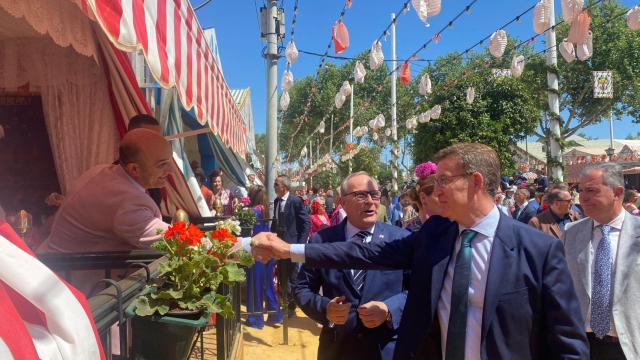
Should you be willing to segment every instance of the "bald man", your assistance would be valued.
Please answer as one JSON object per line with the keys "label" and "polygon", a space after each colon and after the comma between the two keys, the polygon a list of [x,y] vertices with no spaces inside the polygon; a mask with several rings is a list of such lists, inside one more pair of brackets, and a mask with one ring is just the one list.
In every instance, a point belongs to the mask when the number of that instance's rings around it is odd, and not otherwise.
{"label": "bald man", "polygon": [[164,187],[171,169],[172,152],[170,145],[159,133],[146,129],[136,129],[127,133],[120,144],[118,164],[99,165],[88,170],[76,182],[56,215],[50,236],[38,249],[37,253],[56,252],[88,252],[123,251],[148,247],[159,238],[157,231],[166,229],[168,225],[162,221],[160,209],[146,193],[147,189]]}

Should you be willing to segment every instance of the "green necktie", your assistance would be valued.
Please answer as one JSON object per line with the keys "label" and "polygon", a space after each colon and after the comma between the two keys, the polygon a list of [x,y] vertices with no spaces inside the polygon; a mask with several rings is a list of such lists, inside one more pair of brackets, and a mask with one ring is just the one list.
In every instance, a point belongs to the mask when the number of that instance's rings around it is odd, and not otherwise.
{"label": "green necktie", "polygon": [[445,360],[463,360],[465,357],[465,343],[467,319],[468,297],[470,278],[472,254],[471,242],[478,232],[467,229],[462,232],[461,237],[461,246],[458,252],[455,264],[451,295],[451,302],[447,334]]}

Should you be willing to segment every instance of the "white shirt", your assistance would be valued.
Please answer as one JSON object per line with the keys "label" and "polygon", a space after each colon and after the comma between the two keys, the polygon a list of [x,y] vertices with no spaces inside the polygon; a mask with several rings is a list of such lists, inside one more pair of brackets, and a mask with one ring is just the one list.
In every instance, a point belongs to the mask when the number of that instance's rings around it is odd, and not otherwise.
{"label": "white shirt", "polygon": [[[362,231],[367,231],[371,234],[362,241],[365,243],[369,243],[372,239],[373,233],[375,228],[375,224],[370,227],[371,228],[364,229],[360,229],[354,226],[347,220],[347,223],[345,229],[345,237],[346,241],[352,241],[354,236],[359,232]],[[353,277],[355,274],[355,270],[353,269],[351,271]]]}
{"label": "white shirt", "polygon": [[276,217],[278,217],[280,213],[280,212],[284,211],[284,207],[286,202],[288,198],[290,193],[288,191],[283,195],[284,196],[280,198],[281,200],[279,203],[279,207],[278,209],[274,209],[275,214],[277,214]]}
{"label": "white shirt", "polygon": [[[607,224],[611,226],[609,235],[612,260],[612,270],[613,274],[611,282],[611,296],[613,299],[614,283],[616,270],[615,270],[617,250],[618,246],[623,222],[626,215],[626,210],[622,209],[620,214],[610,222]],[[593,272],[595,268],[595,254],[602,237],[602,232],[598,226],[602,225],[595,220],[593,220],[594,226],[592,232],[592,238],[590,243],[590,247],[591,271],[591,281],[593,281]],[[590,327],[591,317],[591,307],[589,307],[585,320],[585,328],[587,332],[593,332]],[[615,329],[614,319],[611,315],[611,327],[608,335],[617,337],[617,333]]]}
{"label": "white shirt", "polygon": [[[485,292],[493,242],[500,217],[500,212],[495,205],[486,217],[470,228],[478,233],[471,242],[472,253],[471,276],[469,291],[469,303],[467,311],[465,354],[465,360],[481,359],[481,342],[482,320]],[[460,234],[456,241],[454,251],[449,262],[437,308],[437,313],[440,325],[441,335],[441,345],[443,352],[443,359],[445,356],[448,324],[450,312],[451,296],[456,257],[461,246]],[[459,233],[467,229],[459,224]]]}

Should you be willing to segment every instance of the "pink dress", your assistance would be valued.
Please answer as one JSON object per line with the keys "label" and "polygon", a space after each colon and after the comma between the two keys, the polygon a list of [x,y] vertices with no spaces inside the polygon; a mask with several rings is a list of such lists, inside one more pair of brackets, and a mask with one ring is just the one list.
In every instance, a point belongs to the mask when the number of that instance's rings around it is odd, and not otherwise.
{"label": "pink dress", "polygon": [[313,235],[316,232],[326,227],[330,226],[329,220],[326,214],[311,214],[310,217],[311,223],[311,227],[309,236]]}

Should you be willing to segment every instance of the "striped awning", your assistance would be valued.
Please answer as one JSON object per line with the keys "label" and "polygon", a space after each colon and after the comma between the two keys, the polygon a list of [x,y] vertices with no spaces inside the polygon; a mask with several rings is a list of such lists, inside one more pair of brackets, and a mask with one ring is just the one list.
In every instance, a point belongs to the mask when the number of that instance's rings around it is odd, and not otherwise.
{"label": "striped awning", "polygon": [[79,0],[88,4],[89,16],[96,19],[110,39],[118,48],[131,52],[142,48],[152,75],[163,88],[176,87],[181,101],[187,110],[194,108],[198,121],[203,125],[207,122],[214,133],[219,135],[226,145],[243,158],[246,151],[246,139],[244,122],[208,44],[191,6],[188,0]]}

